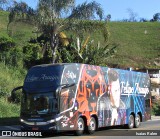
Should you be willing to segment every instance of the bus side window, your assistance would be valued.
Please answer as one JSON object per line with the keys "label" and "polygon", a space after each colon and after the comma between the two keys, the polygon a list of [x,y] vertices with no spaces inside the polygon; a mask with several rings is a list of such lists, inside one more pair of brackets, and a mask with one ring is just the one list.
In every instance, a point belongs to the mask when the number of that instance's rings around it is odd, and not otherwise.
{"label": "bus side window", "polygon": [[83,84],[81,80],[80,83],[80,92],[82,92]]}
{"label": "bus side window", "polygon": [[145,107],[148,108],[150,107],[150,99],[146,99],[145,102]]}

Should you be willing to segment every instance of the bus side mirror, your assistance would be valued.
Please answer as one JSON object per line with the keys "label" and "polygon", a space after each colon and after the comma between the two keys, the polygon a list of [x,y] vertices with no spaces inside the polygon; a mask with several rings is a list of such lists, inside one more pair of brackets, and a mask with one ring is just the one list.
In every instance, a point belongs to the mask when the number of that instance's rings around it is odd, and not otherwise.
{"label": "bus side mirror", "polygon": [[74,83],[70,84],[68,84],[62,85],[62,89],[63,89],[74,86],[76,84]]}
{"label": "bus side mirror", "polygon": [[62,87],[60,85],[56,90],[56,96],[54,97],[58,98],[60,95],[60,94]]}
{"label": "bus side mirror", "polygon": [[16,91],[24,88],[22,87],[24,86],[20,86],[15,88],[11,91],[11,97],[10,97],[12,102],[19,103],[20,102],[20,98],[21,94],[18,92]]}

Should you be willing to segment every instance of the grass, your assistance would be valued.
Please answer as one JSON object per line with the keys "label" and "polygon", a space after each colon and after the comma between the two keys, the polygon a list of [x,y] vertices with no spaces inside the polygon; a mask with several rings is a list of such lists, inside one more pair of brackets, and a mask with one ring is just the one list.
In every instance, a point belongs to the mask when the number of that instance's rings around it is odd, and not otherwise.
{"label": "grass", "polygon": [[0,118],[7,117],[19,117],[20,113],[20,105],[11,103],[8,103],[6,99],[2,98],[0,98]]}
{"label": "grass", "polygon": [[143,67],[150,68],[159,68],[154,65],[154,60],[160,56],[160,52],[156,49],[160,49],[160,40],[159,42],[160,36],[160,24],[157,22],[143,22],[145,23],[137,22],[109,22],[109,27],[111,34],[110,38],[110,42],[113,42],[119,44],[118,52],[115,56],[114,58],[110,59],[111,64],[112,63],[117,64],[121,67],[130,67],[145,68]]}
{"label": "grass", "polygon": [[8,17],[8,12],[5,12],[0,10],[0,35],[4,33],[6,33],[7,29]]}
{"label": "grass", "polygon": [[[0,63],[0,96],[0,126],[3,123],[7,123],[8,120],[12,123],[16,117],[19,117],[20,111],[20,106],[19,104],[9,103],[7,99],[11,94],[12,89],[18,86],[19,86],[23,85],[23,81],[26,73],[26,70],[22,69],[19,69],[15,67],[4,65],[4,63]],[[7,121],[4,121],[4,117],[7,118],[11,118],[9,119],[5,119]],[[1,120],[2,118],[3,120]]]}
{"label": "grass", "polygon": [[[106,63],[108,65],[116,65],[121,68],[129,67],[142,68],[159,68],[154,63],[155,59],[159,57],[160,57],[160,54],[158,50],[160,50],[160,23],[158,22],[109,22],[108,24],[110,35],[109,42],[118,44],[119,46],[117,49],[117,53],[114,57],[109,59]],[[36,37],[36,34],[32,33],[34,31],[34,27],[33,25],[22,22],[14,22],[10,24],[9,29],[9,33],[16,42],[19,47],[21,47],[25,45],[28,40],[32,37]],[[0,35],[8,32],[6,27],[8,23],[8,12],[0,11]],[[101,46],[103,46],[106,44],[103,42],[103,38],[98,32],[96,33],[90,34],[90,42],[93,38],[94,42],[100,42]],[[68,31],[67,36],[69,36],[74,33],[69,32]]]}
{"label": "grass", "polygon": [[6,126],[7,125],[17,125],[19,121],[20,111],[20,105],[15,104],[11,103],[8,103],[6,99],[2,98],[0,98],[0,125]]}
{"label": "grass", "polygon": [[25,22],[13,22],[10,24],[9,25],[8,30],[7,32],[8,18],[9,12],[1,11],[0,12],[0,37],[1,35],[5,35],[9,34],[11,38],[12,37],[16,42],[16,45],[21,47],[25,45],[28,40],[32,37],[36,36],[37,35],[32,33],[32,32],[34,29],[33,25],[29,24]]}
{"label": "grass", "polygon": [[32,33],[32,32],[34,29],[33,25],[25,23],[26,22],[12,22],[9,26],[9,33],[12,38],[16,41],[17,45],[18,46],[22,47],[23,46],[27,43],[30,38],[35,36],[37,35]]}
{"label": "grass", "polygon": [[26,72],[26,70],[24,69],[20,69],[15,67],[9,66],[4,65],[4,63],[0,63],[0,72],[1,70],[0,75],[0,90],[1,94],[2,92],[8,95],[10,95],[10,93],[12,90],[14,88],[18,86],[22,86],[23,84],[24,79]]}

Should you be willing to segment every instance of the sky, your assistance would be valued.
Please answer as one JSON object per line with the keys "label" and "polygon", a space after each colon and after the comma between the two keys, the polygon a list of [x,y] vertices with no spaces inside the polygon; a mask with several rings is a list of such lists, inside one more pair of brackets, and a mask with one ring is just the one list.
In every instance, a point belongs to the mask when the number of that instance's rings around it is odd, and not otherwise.
{"label": "sky", "polygon": [[[104,11],[104,15],[107,16],[109,13],[111,16],[111,20],[114,21],[125,19],[129,19],[130,16],[129,15],[128,9],[130,9],[137,15],[137,19],[144,18],[148,20],[152,19],[154,14],[156,13],[160,13],[160,0],[93,0],[101,4],[101,8],[102,7]],[[36,8],[38,0],[16,0],[19,1],[23,1],[27,3],[30,7],[35,8]],[[92,0],[75,0],[76,2],[76,4],[80,4],[86,1],[89,2],[94,1]]]}

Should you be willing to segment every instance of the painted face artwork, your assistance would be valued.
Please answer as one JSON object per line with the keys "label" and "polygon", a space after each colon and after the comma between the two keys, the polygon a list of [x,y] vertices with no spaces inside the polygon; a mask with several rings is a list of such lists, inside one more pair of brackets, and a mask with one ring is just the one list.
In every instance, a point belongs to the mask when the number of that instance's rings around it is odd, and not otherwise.
{"label": "painted face artwork", "polygon": [[110,93],[109,97],[110,95],[111,106],[115,108],[118,108],[120,104],[120,85],[119,76],[117,71],[112,69],[109,69],[108,72],[108,77],[109,91],[109,95]]}
{"label": "painted face artwork", "polygon": [[112,81],[111,85],[110,86],[110,93],[111,103],[112,107],[114,107],[118,108],[120,104],[120,86],[119,79],[115,80],[117,81]]}

